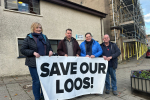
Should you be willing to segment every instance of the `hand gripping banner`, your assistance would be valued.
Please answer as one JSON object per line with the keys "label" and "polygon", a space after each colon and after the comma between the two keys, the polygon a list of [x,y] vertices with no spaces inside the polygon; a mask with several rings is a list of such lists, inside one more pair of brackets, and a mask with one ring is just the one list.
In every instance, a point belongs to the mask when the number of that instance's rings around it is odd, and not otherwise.
{"label": "hand gripping banner", "polygon": [[105,82],[106,72],[107,74],[108,61],[107,61],[102,58],[98,58],[78,57],[70,57],[54,56],[50,57],[46,56],[41,56],[40,58],[36,58],[36,61],[37,69],[41,84],[45,100],[59,100],[68,99],[83,95],[88,94],[103,94],[103,91]]}

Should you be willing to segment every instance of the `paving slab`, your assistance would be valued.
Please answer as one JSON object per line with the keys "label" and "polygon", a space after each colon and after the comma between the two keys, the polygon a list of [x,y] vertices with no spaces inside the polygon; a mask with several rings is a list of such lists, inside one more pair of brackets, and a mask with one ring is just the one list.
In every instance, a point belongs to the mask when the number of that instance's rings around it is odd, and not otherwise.
{"label": "paving slab", "polygon": [[31,90],[26,90],[26,93],[30,96],[34,95],[33,94],[33,91]]}
{"label": "paving slab", "polygon": [[2,91],[7,90],[6,85],[0,85],[0,91]]}
{"label": "paving slab", "polygon": [[13,76],[14,80],[23,80],[23,81],[27,80],[26,77],[28,76]]}
{"label": "paving slab", "polygon": [[28,76],[15,76],[13,77],[17,84],[18,83],[23,83],[28,81],[30,81],[25,78]]}
{"label": "paving slab", "polygon": [[12,84],[17,82],[11,77],[4,77],[3,80],[4,83],[7,84]]}
{"label": "paving slab", "polygon": [[22,87],[26,85],[32,85],[32,82],[31,81],[27,81],[25,82],[21,82],[18,84]]}
{"label": "paving slab", "polygon": [[0,78],[0,85],[4,85],[4,83],[3,78]]}
{"label": "paving slab", "polygon": [[32,79],[30,75],[29,75],[25,77],[26,79],[32,81]]}
{"label": "paving slab", "polygon": [[12,100],[32,100],[32,98],[30,98],[27,94],[23,94],[21,95],[17,95],[12,97]]}
{"label": "paving slab", "polygon": [[117,97],[121,98],[122,97],[128,94],[124,94],[123,92],[118,92],[118,93]]}
{"label": "paving slab", "polygon": [[4,100],[2,99],[1,98],[10,98],[10,96],[8,92],[9,91],[1,91],[3,92],[0,91],[0,100]]}
{"label": "paving slab", "polygon": [[23,88],[17,83],[13,84],[6,84],[6,86],[8,90],[8,91],[12,91],[23,90]]}
{"label": "paving slab", "polygon": [[130,95],[126,95],[120,98],[123,98],[121,99],[128,100],[142,100],[140,99]]}
{"label": "paving slab", "polygon": [[11,99],[9,95],[5,95],[7,96],[0,96],[0,100],[11,100]]}
{"label": "paving slab", "polygon": [[105,100],[105,99],[99,96],[97,96],[91,99],[89,100]]}
{"label": "paving slab", "polygon": [[19,95],[28,94],[23,90],[16,90],[14,91],[9,91],[9,93],[11,97]]}
{"label": "paving slab", "polygon": [[105,99],[106,99],[112,96],[113,95],[107,94],[103,93],[105,94],[100,94],[100,98],[101,97]]}
{"label": "paving slab", "polygon": [[109,100],[125,100],[121,98],[116,96],[112,96],[106,99]]}
{"label": "paving slab", "polygon": [[32,95],[28,96],[33,100],[35,100],[34,96]]}

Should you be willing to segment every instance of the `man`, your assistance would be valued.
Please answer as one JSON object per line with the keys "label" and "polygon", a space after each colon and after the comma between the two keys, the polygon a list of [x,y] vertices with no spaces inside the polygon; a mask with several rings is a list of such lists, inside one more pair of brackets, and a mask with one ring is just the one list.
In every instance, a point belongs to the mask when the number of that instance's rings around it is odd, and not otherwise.
{"label": "man", "polygon": [[108,34],[106,34],[105,36],[104,34],[103,41],[104,41],[101,45],[103,52],[102,56],[103,56],[104,59],[108,61],[108,68],[106,76],[105,85],[106,89],[105,93],[108,94],[110,93],[110,83],[109,74],[111,77],[111,81],[112,91],[114,95],[117,95],[117,87],[116,83],[117,85],[116,74],[116,69],[118,64],[118,60],[117,58],[121,53],[119,49],[115,43],[110,42],[110,38]]}
{"label": "man", "polygon": [[75,38],[72,37],[72,30],[70,29],[66,29],[66,34],[65,32],[66,37],[62,40],[60,42],[57,49],[57,52],[59,56],[77,56],[77,58],[80,54],[81,50],[78,43]]}
{"label": "man", "polygon": [[102,50],[102,49],[98,42],[93,39],[92,38],[92,34],[89,32],[85,34],[85,38],[87,39],[80,44],[81,54],[80,55],[84,57],[88,57],[93,58],[101,56],[103,51]]}

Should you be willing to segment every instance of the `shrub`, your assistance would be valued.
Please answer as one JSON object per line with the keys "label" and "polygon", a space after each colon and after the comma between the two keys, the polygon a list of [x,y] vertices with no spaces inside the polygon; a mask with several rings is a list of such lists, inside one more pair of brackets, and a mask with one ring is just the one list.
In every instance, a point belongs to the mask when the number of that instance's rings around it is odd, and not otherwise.
{"label": "shrub", "polygon": [[146,79],[150,79],[150,70],[142,70],[140,71],[133,71],[132,77],[142,78]]}

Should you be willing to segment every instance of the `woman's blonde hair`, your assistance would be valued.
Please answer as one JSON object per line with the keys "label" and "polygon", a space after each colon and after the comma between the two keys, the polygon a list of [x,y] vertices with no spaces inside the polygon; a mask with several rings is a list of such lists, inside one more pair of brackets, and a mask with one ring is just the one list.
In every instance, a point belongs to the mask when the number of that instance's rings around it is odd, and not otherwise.
{"label": "woman's blonde hair", "polygon": [[42,25],[40,23],[36,22],[34,22],[33,24],[32,22],[31,28],[31,32],[34,33],[34,29],[39,26],[41,26],[42,31],[43,33]]}

